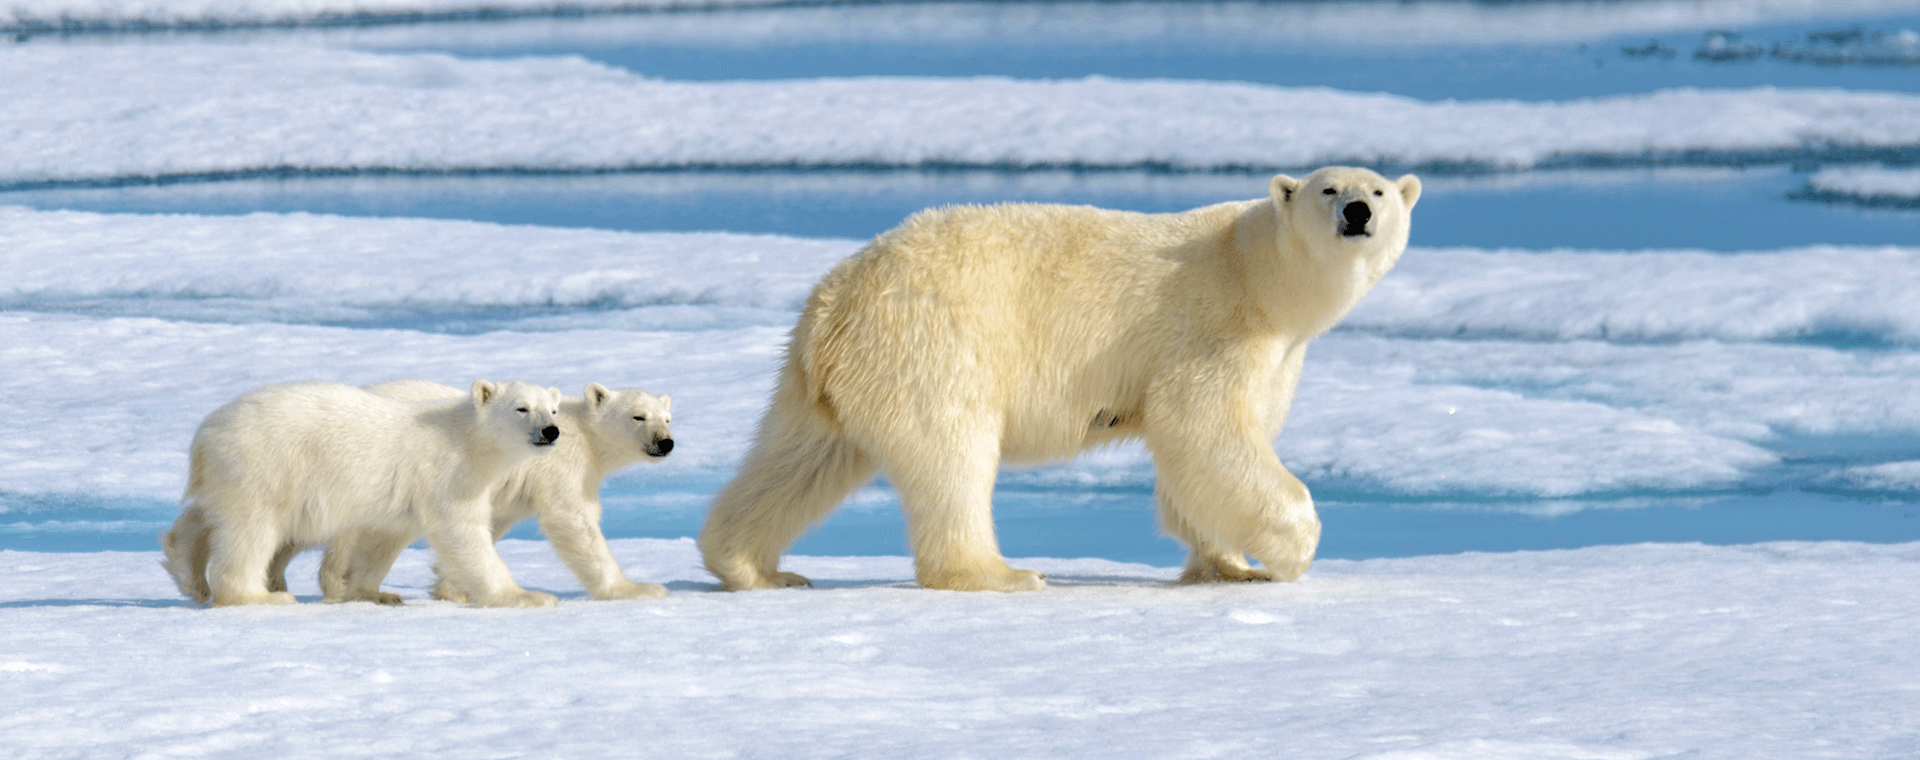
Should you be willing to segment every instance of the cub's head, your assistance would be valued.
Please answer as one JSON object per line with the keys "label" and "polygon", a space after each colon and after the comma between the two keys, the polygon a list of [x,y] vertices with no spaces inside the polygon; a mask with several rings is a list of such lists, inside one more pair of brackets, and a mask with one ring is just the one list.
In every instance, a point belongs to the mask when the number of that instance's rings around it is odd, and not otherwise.
{"label": "cub's head", "polygon": [[650,460],[665,458],[675,447],[669,426],[671,422],[671,396],[665,395],[657,396],[641,389],[628,388],[613,390],[596,383],[588,383],[584,392],[589,418],[599,433],[630,442]]}
{"label": "cub's head", "polygon": [[1283,227],[1300,235],[1315,254],[1339,251],[1366,256],[1376,252],[1389,254],[1388,267],[1406,247],[1410,228],[1410,213],[1420,196],[1422,187],[1419,178],[1410,174],[1391,181],[1369,170],[1349,167],[1325,167],[1300,180],[1284,175],[1275,176],[1270,183],[1270,195],[1280,211]]}
{"label": "cub's head", "polygon": [[557,440],[562,431],[557,425],[561,395],[557,389],[540,387],[523,381],[510,381],[497,385],[485,380],[476,380],[471,389],[472,402],[481,420],[506,440],[523,440],[537,451],[543,452]]}

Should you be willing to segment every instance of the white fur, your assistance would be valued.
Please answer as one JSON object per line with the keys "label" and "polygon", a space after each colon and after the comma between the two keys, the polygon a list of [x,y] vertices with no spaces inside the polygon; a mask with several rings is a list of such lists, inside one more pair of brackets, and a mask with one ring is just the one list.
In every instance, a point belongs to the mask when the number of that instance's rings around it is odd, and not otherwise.
{"label": "white fur", "polygon": [[[815,289],[793,333],[777,389],[740,474],[717,496],[699,540],[707,567],[731,590],[802,585],[807,579],[778,569],[778,559],[793,539],[880,470],[901,495],[920,584],[932,588],[1004,591],[1041,588],[1041,574],[1007,567],[994,538],[990,499],[999,464],[1057,459],[1124,438],[1143,438],[1155,460],[1162,527],[1192,548],[1183,581],[1293,579],[1305,571],[1317,547],[1320,525],[1306,487],[1281,465],[1271,446],[1289,412],[1308,342],[1332,326],[1399,260],[1421,183],[1411,174],[1391,182],[1367,170],[1330,166],[1300,180],[1276,175],[1265,198],[1158,215],[1027,204],[952,208],[920,212],[832,270]],[[1351,231],[1345,208],[1364,203],[1371,216]]]}
{"label": "white fur", "polygon": [[[666,596],[668,590],[659,584],[630,582],[622,573],[601,530],[600,486],[607,475],[641,461],[659,461],[671,452],[671,396],[657,396],[640,389],[611,389],[589,382],[582,397],[563,397],[559,407],[559,425],[567,432],[553,446],[551,452],[522,464],[491,492],[493,539],[497,541],[519,522],[535,515],[553,547],[594,599],[640,599]],[[372,393],[401,400],[435,400],[461,397],[459,389],[423,380],[394,380],[366,387]],[[466,602],[468,595],[452,580],[442,576],[430,592],[435,598]],[[323,567],[335,561],[330,555]]]}
{"label": "white fur", "polygon": [[539,606],[557,603],[552,595],[519,588],[493,548],[488,493],[516,467],[551,447],[560,398],[558,391],[516,381],[497,386],[482,379],[464,397],[432,402],[399,401],[338,383],[310,382],[272,386],[249,392],[210,414],[195,435],[182,515],[162,538],[167,568],[187,597],[215,605],[295,602],[282,583],[268,587],[276,554],[287,548],[347,543],[351,557],[322,570],[322,585],[328,601],[361,600],[397,604],[400,598],[378,587],[400,550],[424,533],[434,550],[439,565],[469,591],[472,602],[482,606]]}

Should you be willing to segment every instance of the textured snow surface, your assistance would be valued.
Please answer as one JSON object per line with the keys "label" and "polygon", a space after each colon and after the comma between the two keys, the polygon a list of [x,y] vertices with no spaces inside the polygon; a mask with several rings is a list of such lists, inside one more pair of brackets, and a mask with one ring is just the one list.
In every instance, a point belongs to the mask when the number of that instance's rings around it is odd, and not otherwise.
{"label": "textured snow surface", "polygon": [[1832,90],[1671,90],[1572,102],[1420,101],[1393,95],[1194,81],[1084,79],[1051,81],[875,78],[706,83],[664,82],[576,58],[464,60],[438,54],[382,55],[305,47],[145,46],[28,46],[0,47],[0,129],[10,146],[0,165],[0,185],[130,182],[156,178],[277,172],[411,172],[602,171],[682,167],[888,166],[1278,168],[1338,163],[1381,165],[1461,164],[1524,168],[1552,162],[1633,161],[1686,152],[1741,154],[1920,147],[1920,95]]}
{"label": "textured snow surface", "polygon": [[[882,39],[897,34],[978,37],[1029,34],[1133,38],[1157,42],[1189,34],[1226,42],[1310,36],[1349,36],[1358,24],[1367,29],[1369,38],[1400,43],[1435,41],[1463,44],[1558,41],[1604,35],[1733,26],[1847,15],[1899,12],[1913,7],[1903,0],[1644,0],[1628,3],[1551,2],[1488,4],[1461,1],[1301,3],[1211,2],[1203,5],[1181,2],[1039,2],[981,11],[978,3],[905,1],[883,5],[913,7],[908,12],[887,15],[895,28],[866,30]],[[741,45],[773,33],[786,41],[822,30],[844,40],[849,19],[865,16],[871,3],[828,0],[9,0],[0,7],[0,29],[200,27],[319,24],[443,17],[571,14],[705,9],[723,12],[778,6],[777,16],[733,13],[741,32],[729,40]]]}
{"label": "textured snow surface", "polygon": [[1911,203],[1920,202],[1920,170],[1909,168],[1898,169],[1870,166],[1866,167],[1846,167],[1825,169],[1814,174],[1809,181],[1810,189],[1816,193],[1851,197],[1867,201],[1889,201]]}
{"label": "textured snow surface", "polygon": [[[917,590],[905,557],[791,558],[789,566],[816,579],[818,588],[731,594],[711,590],[691,541],[614,541],[629,576],[669,584],[669,598],[637,602],[589,602],[543,543],[506,541],[502,550],[521,583],[570,595],[558,609],[480,611],[424,599],[429,556],[409,550],[387,581],[410,601],[398,609],[359,604],[201,610],[180,599],[150,553],[45,554],[0,551],[0,718],[10,757],[392,757],[396,756],[917,757],[1661,758],[1896,758],[1920,751],[1920,648],[1920,545],[1766,544],[1741,547],[1654,545],[1321,563],[1297,584],[1171,586],[1174,570],[1091,560],[1015,560],[1051,574],[1051,589],[1009,596]],[[295,593],[312,601],[316,560],[307,554],[289,571]]]}

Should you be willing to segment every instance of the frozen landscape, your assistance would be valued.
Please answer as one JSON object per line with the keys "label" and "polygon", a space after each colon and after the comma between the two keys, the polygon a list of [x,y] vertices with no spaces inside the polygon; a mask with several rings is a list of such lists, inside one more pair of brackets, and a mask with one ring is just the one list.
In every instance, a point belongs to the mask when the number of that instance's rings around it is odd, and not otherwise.
{"label": "frozen landscape", "polygon": [[[673,79],[577,53],[515,54],[526,46],[592,46],[621,34],[761,49],[793,37],[856,48],[1007,34],[1040,45],[1113,13],[1097,35],[1114,42],[1292,39],[1310,51],[1352,46],[1356,25],[1377,26],[1401,54],[1432,59],[1604,42],[1608,66],[1732,78],[1714,64],[1617,52],[1615,39],[1736,28],[1827,45],[1830,26],[1893,45],[1920,15],[1916,2],[1226,3],[1191,18],[1158,3],[815,5],[560,17],[551,33],[484,19],[734,3],[116,2],[17,0],[0,12],[0,188],[0,386],[13,432],[0,446],[0,744],[14,757],[711,757],[1892,758],[1920,755],[1920,477],[1920,95],[1911,87],[1687,85],[1548,99],[1411,97],[1387,85],[1341,89],[1214,77],[889,75]],[[844,206],[1013,196],[1165,209],[1260,195],[1267,174],[1331,162],[1420,172],[1428,181],[1406,258],[1338,329],[1316,342],[1278,454],[1314,490],[1328,527],[1321,559],[1298,584],[1177,587],[1178,546],[1152,535],[1152,466],[1138,445],[1003,474],[997,512],[1007,553],[1052,577],[1045,592],[990,597],[915,589],[886,483],[861,490],[789,560],[816,589],[718,593],[687,536],[746,450],[790,327],[816,278],[864,242],[754,210],[751,192],[838,194]],[[675,453],[609,481],[607,531],[630,578],[669,585],[663,601],[591,602],[531,528],[501,544],[517,581],[565,599],[556,610],[481,610],[428,600],[430,553],[409,549],[386,583],[409,602],[205,610],[178,596],[151,538],[173,520],[194,426],[222,402],[258,385],[315,378],[362,384],[398,377],[527,379],[575,393],[588,381],[673,394]],[[594,229],[548,218],[506,224],[479,204],[435,213],[254,211],[204,200],[337,180],[350,196],[468,186],[508,207],[537,182],[588,194],[613,182],[685,189],[754,222]],[[1831,218],[1832,238],[1770,244],[1733,231],[1770,215]],[[1536,229],[1550,243],[1519,248],[1457,231],[1475,225]],[[1639,225],[1635,197],[1695,197],[1673,220]],[[1526,196],[1583,199],[1577,220],[1535,213]],[[295,594],[318,601],[312,552],[289,572]],[[1422,242],[1422,214],[1459,216],[1443,243]],[[333,31],[124,32],[261,26],[341,26]],[[1623,227],[1622,245],[1563,231]],[[726,41],[711,32],[737,12],[751,22]],[[1726,243],[1703,247],[1672,241],[1699,228]]]}

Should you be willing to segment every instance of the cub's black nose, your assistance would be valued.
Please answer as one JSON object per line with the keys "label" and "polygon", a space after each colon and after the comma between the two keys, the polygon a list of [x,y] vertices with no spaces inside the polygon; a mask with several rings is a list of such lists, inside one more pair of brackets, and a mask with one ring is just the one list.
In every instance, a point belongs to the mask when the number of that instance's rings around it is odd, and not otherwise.
{"label": "cub's black nose", "polygon": [[1343,216],[1349,226],[1360,226],[1365,224],[1370,220],[1371,214],[1370,208],[1365,202],[1355,201],[1346,205],[1343,210]]}
{"label": "cub's black nose", "polygon": [[670,438],[662,439],[656,442],[656,445],[662,455],[672,452],[674,446],[674,440]]}
{"label": "cub's black nose", "polygon": [[550,424],[541,431],[541,441],[550,443],[555,440],[560,435],[560,431],[558,427]]}

